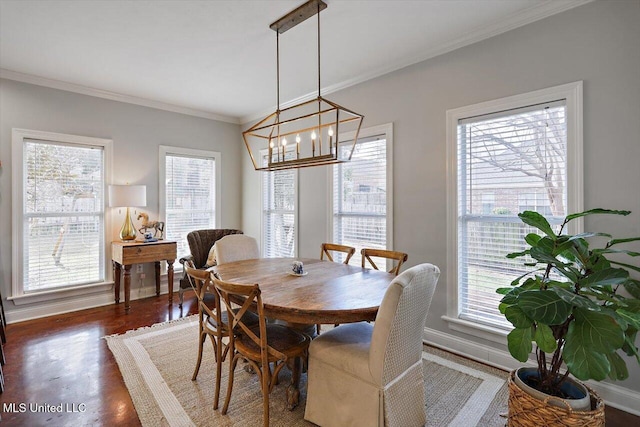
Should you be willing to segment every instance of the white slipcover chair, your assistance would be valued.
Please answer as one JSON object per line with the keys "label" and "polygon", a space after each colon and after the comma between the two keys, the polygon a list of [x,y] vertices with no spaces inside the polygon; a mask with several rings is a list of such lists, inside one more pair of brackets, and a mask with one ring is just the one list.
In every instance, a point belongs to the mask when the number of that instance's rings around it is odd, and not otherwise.
{"label": "white slipcover chair", "polygon": [[422,360],[422,336],[427,314],[440,272],[437,266],[425,263],[408,269],[393,280],[386,292],[376,317],[374,325],[364,322],[343,325],[323,333],[311,343],[309,350],[308,383],[305,419],[321,426],[361,426],[365,427],[386,426],[423,426],[426,421],[426,415]]}
{"label": "white slipcover chair", "polygon": [[252,237],[242,234],[235,234],[231,235],[228,235],[215,242],[215,253],[216,263],[219,265],[227,263],[249,259],[256,259],[260,257],[260,251],[256,239]]}

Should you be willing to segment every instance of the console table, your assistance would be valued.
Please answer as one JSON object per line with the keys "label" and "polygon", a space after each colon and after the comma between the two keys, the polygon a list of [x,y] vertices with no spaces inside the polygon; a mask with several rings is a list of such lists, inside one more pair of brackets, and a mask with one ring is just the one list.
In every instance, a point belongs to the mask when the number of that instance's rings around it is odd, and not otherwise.
{"label": "console table", "polygon": [[172,303],[173,297],[173,281],[174,275],[173,264],[177,255],[177,243],[173,241],[160,240],[156,242],[126,241],[112,241],[112,258],[114,271],[115,293],[115,299],[116,305],[120,300],[120,284],[122,267],[124,267],[124,288],[125,310],[129,311],[130,305],[131,271],[132,264],[155,262],[155,267],[156,295],[160,295],[160,262],[166,260],[167,264],[168,292],[168,297],[169,303]]}

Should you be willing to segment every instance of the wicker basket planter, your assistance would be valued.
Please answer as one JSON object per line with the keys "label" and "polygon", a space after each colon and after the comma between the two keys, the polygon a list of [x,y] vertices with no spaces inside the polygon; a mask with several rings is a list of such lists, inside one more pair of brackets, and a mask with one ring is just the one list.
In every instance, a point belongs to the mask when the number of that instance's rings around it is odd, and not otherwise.
{"label": "wicker basket planter", "polygon": [[605,403],[593,390],[587,387],[591,396],[591,411],[574,411],[567,402],[566,409],[548,404],[549,399],[541,400],[530,395],[522,390],[514,381],[515,370],[510,373],[508,382],[509,396],[508,404],[509,408],[508,417],[508,427],[531,427],[554,426],[568,427],[589,426],[605,426]]}

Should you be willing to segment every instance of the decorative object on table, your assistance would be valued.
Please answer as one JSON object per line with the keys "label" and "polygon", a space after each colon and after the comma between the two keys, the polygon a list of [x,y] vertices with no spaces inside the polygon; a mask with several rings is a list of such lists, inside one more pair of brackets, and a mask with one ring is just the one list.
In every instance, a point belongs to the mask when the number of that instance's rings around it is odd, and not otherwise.
{"label": "decorative object on table", "polygon": [[[142,219],[142,224],[139,230],[141,233],[146,235],[146,232],[151,229],[155,230],[154,231],[153,237],[158,237],[161,239],[163,238],[165,223],[161,221],[149,221],[149,217],[147,213],[140,212],[137,217],[138,220]],[[160,233],[160,236],[157,234]]]}
{"label": "decorative object on table", "polygon": [[293,273],[299,275],[303,275],[304,273],[304,266],[303,262],[299,261],[294,261],[292,264],[292,269]]}
{"label": "decorative object on table", "polygon": [[143,236],[144,236],[144,242],[147,243],[154,242],[158,241],[158,238],[155,238],[151,232],[145,232]]}
{"label": "decorative object on table", "polygon": [[130,215],[130,207],[146,207],[146,185],[109,185],[109,207],[125,207],[126,209],[125,220],[121,228],[119,235],[121,240],[125,241],[134,240],[137,234]]}
{"label": "decorative object on table", "polygon": [[[584,407],[568,407],[584,395],[586,388],[577,380],[622,380],[628,377],[627,365],[618,350],[640,361],[635,341],[640,324],[640,281],[630,278],[629,270],[640,271],[640,267],[620,261],[620,256],[627,255],[634,257],[640,253],[618,249],[619,245],[640,240],[640,237],[616,239],[607,233],[587,232],[575,235],[563,234],[566,225],[572,220],[594,214],[629,215],[629,211],[595,209],[566,216],[556,233],[545,218],[537,212],[526,211],[518,215],[524,223],[541,231],[542,235],[531,233],[524,238],[530,248],[521,252],[508,254],[508,258],[527,257],[525,264],[536,269],[515,279],[509,288],[501,288],[496,291],[504,295],[500,304],[500,310],[514,327],[508,336],[508,348],[513,357],[522,362],[526,362],[535,341],[537,365],[531,372],[521,368],[511,373],[509,384],[509,426],[560,425],[604,425],[604,401],[591,390]],[[517,384],[523,382],[546,395],[545,399],[533,397]],[[590,247],[589,238],[608,239],[602,247]],[[615,254],[616,259],[608,259],[606,254]],[[566,372],[561,372],[562,365],[566,364]],[[573,381],[568,374],[578,379]]]}
{"label": "decorative object on table", "polygon": [[[251,159],[256,170],[276,170],[347,162],[351,159],[362,123],[363,116],[326,99],[321,96],[320,62],[320,11],[326,9],[328,5],[321,0],[310,0],[271,24],[270,28],[276,32],[276,40],[277,110],[243,132],[243,138]],[[317,14],[318,97],[280,110],[280,60],[279,35]],[[268,160],[265,167],[261,161],[261,150],[268,151]],[[338,142],[341,135],[345,135],[345,140]],[[350,133],[347,140],[346,132]]]}

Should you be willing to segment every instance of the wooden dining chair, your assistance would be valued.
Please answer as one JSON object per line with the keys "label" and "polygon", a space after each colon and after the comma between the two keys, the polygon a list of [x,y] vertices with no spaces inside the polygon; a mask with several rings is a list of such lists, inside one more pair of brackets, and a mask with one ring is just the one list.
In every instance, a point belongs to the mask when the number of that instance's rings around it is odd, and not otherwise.
{"label": "wooden dining chair", "polygon": [[343,263],[348,264],[350,259],[355,253],[355,248],[350,246],[330,243],[323,243],[321,246],[321,252],[320,259],[323,260],[325,255],[329,261],[334,261],[331,252],[338,252],[345,253],[346,257]]}
{"label": "wooden dining chair", "polygon": [[[258,375],[260,381],[263,399],[263,426],[269,426],[269,394],[277,383],[278,373],[287,362],[291,361],[298,367],[293,370],[292,385],[287,388],[287,400],[290,406],[292,402],[297,401],[299,392],[293,385],[299,381],[301,361],[306,355],[311,339],[305,334],[281,324],[267,323],[264,313],[264,308],[260,289],[258,284],[240,284],[223,281],[213,277],[213,283],[229,313],[228,346],[231,350],[231,355],[229,369],[229,380],[225,402],[221,414],[226,414],[229,406],[233,385],[235,368],[239,359],[245,358]],[[256,325],[248,325],[244,319],[244,315],[250,310],[256,310],[260,322]],[[238,301],[245,301],[237,311],[232,311],[233,303]],[[273,373],[269,367],[273,362]],[[237,329],[238,333],[231,333]]]}
{"label": "wooden dining chair", "polygon": [[364,269],[367,260],[375,270],[380,270],[371,257],[379,257],[394,260],[396,263],[388,272],[393,274],[397,276],[403,263],[407,261],[408,257],[406,253],[402,252],[387,250],[367,248],[361,249],[362,261],[361,265]]}
{"label": "wooden dining chair", "polygon": [[[201,364],[204,346],[207,336],[211,339],[215,355],[216,369],[214,403],[214,409],[218,408],[220,389],[221,366],[227,355],[229,348],[223,344],[222,338],[228,334],[228,327],[229,321],[227,311],[222,310],[219,294],[215,290],[211,279],[212,273],[194,268],[187,263],[184,266],[185,272],[194,290],[198,300],[199,332],[199,345],[197,363],[191,380],[196,381]],[[258,323],[258,318],[253,312],[245,312],[244,317],[244,323],[254,325]]]}
{"label": "wooden dining chair", "polygon": [[387,289],[379,308],[374,324],[364,322],[344,324],[326,332],[314,339],[309,348],[309,362],[307,374],[307,397],[304,419],[320,426],[386,427],[399,426],[424,426],[426,421],[424,375],[422,357],[424,328],[427,315],[440,273],[437,266],[425,263],[409,268],[394,279]]}

